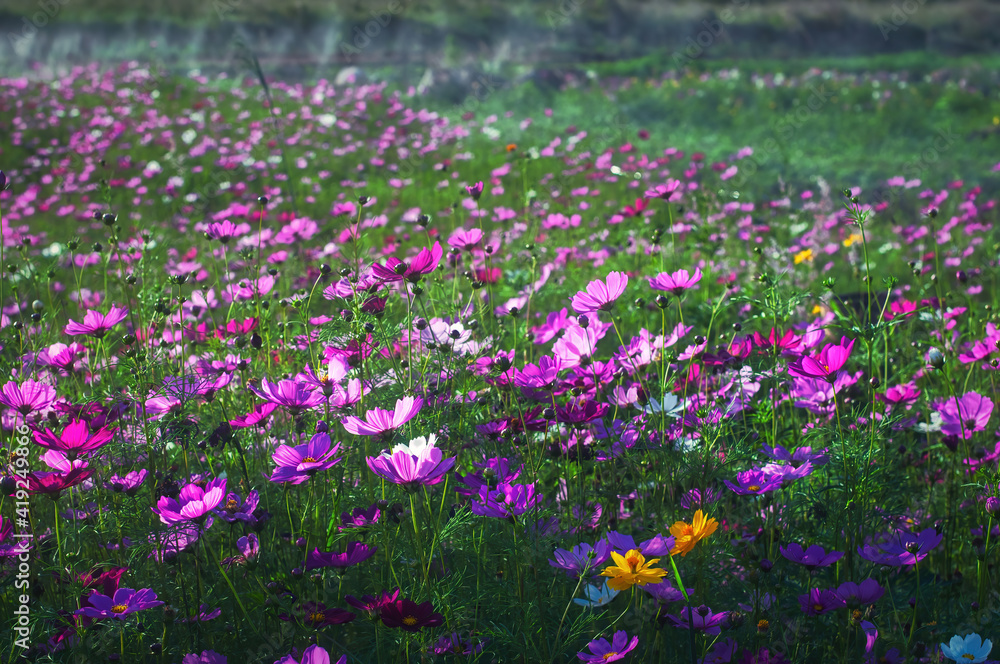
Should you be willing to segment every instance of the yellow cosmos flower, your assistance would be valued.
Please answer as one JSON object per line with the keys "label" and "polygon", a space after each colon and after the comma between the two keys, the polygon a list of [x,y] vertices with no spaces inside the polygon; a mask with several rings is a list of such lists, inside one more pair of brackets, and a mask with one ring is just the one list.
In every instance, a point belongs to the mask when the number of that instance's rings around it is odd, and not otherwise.
{"label": "yellow cosmos flower", "polygon": [[813,253],[812,249],[806,249],[795,254],[794,259],[794,264],[799,264],[805,261],[813,261]]}
{"label": "yellow cosmos flower", "polygon": [[691,524],[678,520],[670,529],[670,533],[675,537],[675,545],[670,552],[672,556],[680,553],[683,557],[693,549],[696,543],[714,533],[718,526],[718,522],[713,518],[707,520],[701,509],[695,513]]}
{"label": "yellow cosmos flower", "polygon": [[658,584],[667,573],[664,569],[650,567],[660,560],[656,558],[647,561],[638,549],[629,550],[624,556],[616,552],[610,553],[616,565],[606,568],[600,575],[612,578],[607,583],[609,587],[617,591],[623,591],[634,585]]}

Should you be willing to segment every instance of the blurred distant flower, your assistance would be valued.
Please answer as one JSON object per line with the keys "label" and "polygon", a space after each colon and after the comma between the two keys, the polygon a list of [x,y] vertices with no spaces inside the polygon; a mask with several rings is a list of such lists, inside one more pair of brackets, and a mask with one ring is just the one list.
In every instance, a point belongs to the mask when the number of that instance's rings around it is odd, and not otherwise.
{"label": "blurred distant flower", "polygon": [[[330,664],[332,660],[328,651],[317,645],[311,645],[303,651],[300,660],[290,654],[283,657],[274,664]],[[347,664],[347,656],[344,655],[334,664]]]}
{"label": "blurred distant flower", "polygon": [[195,654],[186,654],[182,659],[181,664],[228,664],[227,657],[211,650],[202,651],[201,655]]}
{"label": "blurred distant flower", "polygon": [[713,613],[709,607],[702,605],[693,609],[689,607],[682,608],[678,616],[668,615],[664,617],[677,628],[686,629],[693,629],[697,631],[703,631],[707,634],[716,635],[721,632],[721,625],[729,616],[729,612]]}
{"label": "blurred distant flower", "polygon": [[344,569],[364,561],[373,556],[377,551],[377,546],[369,545],[354,541],[348,544],[344,553],[331,552],[327,553],[320,552],[317,548],[307,555],[305,570],[310,570],[319,568],[330,567]]}
{"label": "blurred distant flower", "polygon": [[482,181],[479,181],[474,184],[466,186],[465,188],[468,194],[475,200],[479,200],[484,188],[484,185]]}

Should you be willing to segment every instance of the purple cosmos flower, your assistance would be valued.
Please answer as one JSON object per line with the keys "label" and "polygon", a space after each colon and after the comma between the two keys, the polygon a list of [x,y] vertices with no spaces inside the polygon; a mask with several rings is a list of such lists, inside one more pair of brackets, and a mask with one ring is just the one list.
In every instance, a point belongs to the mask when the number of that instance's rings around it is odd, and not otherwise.
{"label": "purple cosmos flower", "polygon": [[469,230],[458,228],[451,235],[446,242],[455,249],[470,251],[475,248],[482,242],[483,234],[481,230],[477,228]]}
{"label": "purple cosmos flower", "polygon": [[320,552],[317,547],[307,555],[305,570],[309,570],[326,567],[334,567],[342,570],[366,560],[374,555],[377,551],[377,547],[364,544],[360,542],[349,542],[344,553],[330,552],[326,553]]}
{"label": "purple cosmos flower", "polygon": [[64,333],[71,336],[82,335],[87,335],[102,339],[108,331],[121,322],[128,316],[129,310],[112,305],[107,315],[95,310],[88,310],[85,315],[83,323],[77,323],[71,319],[64,329]]}
{"label": "purple cosmos flower", "polygon": [[33,432],[36,443],[44,448],[64,453],[71,461],[76,459],[79,455],[93,452],[109,442],[118,429],[101,428],[91,434],[87,421],[82,420],[74,420],[65,427],[61,435],[57,437],[50,429],[46,428],[44,432]]}
{"label": "purple cosmos flower", "polygon": [[904,531],[886,537],[880,541],[870,543],[857,549],[860,557],[871,562],[889,566],[912,565],[926,557],[943,539],[943,534],[938,532],[932,527],[924,530],[917,534]]}
{"label": "purple cosmos flower", "polygon": [[452,634],[440,637],[428,650],[428,653],[438,655],[458,655],[469,656],[480,653],[485,645],[485,641],[474,641],[471,635],[464,638],[458,633],[452,633]]}
{"label": "purple cosmos flower", "polygon": [[[331,657],[327,650],[317,645],[311,645],[301,654],[301,660],[290,654],[276,661],[275,664],[331,664]],[[347,656],[343,655],[335,664],[347,664]]]}
{"label": "purple cosmos flower", "polygon": [[737,479],[738,485],[726,480],[724,482],[728,488],[738,495],[759,495],[776,490],[781,487],[782,480],[781,477],[768,476],[759,470],[749,470],[737,474]]}
{"label": "purple cosmos flower", "polygon": [[833,382],[839,371],[846,363],[850,356],[855,340],[849,340],[843,336],[840,345],[828,344],[821,351],[817,357],[805,356],[800,356],[790,361],[788,367],[788,371],[790,375],[808,378],[816,378],[825,380],[829,382]]}
{"label": "purple cosmos flower", "polygon": [[558,549],[554,551],[555,560],[549,559],[549,564],[556,568],[564,570],[572,577],[577,578],[586,571],[593,571],[607,561],[611,553],[611,546],[603,537],[593,546],[587,543],[581,543],[570,550]]}
{"label": "purple cosmos flower", "polygon": [[674,536],[663,537],[662,533],[637,545],[633,537],[609,530],[605,537],[613,550],[623,554],[628,551],[635,549],[639,550],[644,556],[651,557],[666,556],[675,545]]}
{"label": "purple cosmos flower", "polygon": [[292,447],[283,444],[273,453],[272,458],[277,465],[272,475],[269,479],[273,482],[288,482],[294,484],[299,484],[306,481],[317,472],[331,468],[342,459],[334,456],[340,449],[340,442],[331,447],[331,439],[327,433],[317,433],[311,437],[308,443]]}
{"label": "purple cosmos flower", "polygon": [[812,588],[808,594],[800,595],[798,598],[803,612],[807,615],[821,615],[826,613],[846,606],[846,601],[835,592],[831,590],[821,590],[817,588]]}
{"label": "purple cosmos flower", "polygon": [[82,467],[75,467],[67,472],[45,472],[39,471],[27,473],[26,480],[28,485],[27,490],[32,494],[44,494],[54,499],[58,499],[62,491],[82,483],[94,474],[95,470]]}
{"label": "purple cosmos flower", "polygon": [[211,650],[206,650],[199,655],[194,653],[185,655],[180,664],[227,664],[228,660],[227,657]]}
{"label": "purple cosmos flower", "polygon": [[710,608],[705,605],[701,605],[692,611],[689,607],[682,608],[678,616],[666,615],[665,617],[674,627],[691,630],[692,624],[695,631],[703,631],[707,634],[718,635],[721,631],[721,624],[727,620],[730,612],[713,613]]}
{"label": "purple cosmos flower", "polygon": [[501,484],[495,490],[485,486],[481,488],[476,500],[470,503],[470,509],[474,514],[499,518],[506,518],[520,516],[537,505],[542,500],[542,494],[535,493],[535,484],[526,485],[518,484]]}
{"label": "purple cosmos flower", "polygon": [[188,624],[213,620],[221,615],[221,608],[210,609],[210,607],[206,604],[200,604],[198,612],[196,615],[188,617],[175,619],[177,623],[184,623]]}
{"label": "purple cosmos flower", "polygon": [[[639,587],[644,591],[651,596],[660,604],[667,604],[683,600],[685,595],[670,583],[664,580],[657,584],[646,584]],[[692,594],[694,590],[688,589],[688,595]]]}
{"label": "purple cosmos flower", "polygon": [[600,664],[622,660],[626,655],[638,646],[639,637],[634,635],[630,641],[628,635],[625,631],[616,631],[613,636],[611,643],[602,638],[595,639],[587,645],[591,653],[577,652],[578,658],[588,664]]}
{"label": "purple cosmos flower", "polygon": [[229,567],[235,564],[240,565],[248,565],[252,567],[257,561],[260,551],[259,540],[257,534],[251,533],[250,534],[239,538],[237,542],[237,547],[241,555],[226,558],[221,561],[225,566]]}
{"label": "purple cosmos flower", "polygon": [[420,437],[413,439],[406,445],[396,445],[391,452],[384,452],[377,457],[369,457],[365,460],[373,473],[393,483],[402,485],[409,490],[422,486],[434,485],[442,481],[447,473],[456,463],[456,457],[443,458],[443,453],[435,446],[436,436],[432,433],[428,438]]}
{"label": "purple cosmos flower", "polygon": [[220,504],[220,507],[214,510],[215,514],[227,522],[232,523],[239,521],[252,525],[256,522],[253,514],[259,503],[259,494],[255,489],[249,492],[245,501],[241,501],[240,495],[235,493],[229,493],[224,502]]}
{"label": "purple cosmos flower", "polygon": [[393,282],[405,280],[416,284],[426,275],[434,271],[438,266],[443,256],[443,249],[438,241],[431,249],[423,248],[408,264],[395,257],[387,258],[385,266],[375,264],[371,267],[373,274],[383,282]]}
{"label": "purple cosmos flower", "polygon": [[713,488],[708,488],[703,491],[698,489],[692,489],[686,492],[680,499],[680,504],[683,509],[701,509],[718,501],[721,497],[721,493]]}
{"label": "purple cosmos flower", "polygon": [[112,598],[95,592],[86,597],[91,605],[74,611],[74,615],[82,615],[92,618],[112,618],[123,619],[128,615],[135,612],[163,605],[165,603],[158,600],[155,592],[150,589],[135,590],[127,588],[118,588]]}
{"label": "purple cosmos flower", "polygon": [[[336,607],[328,608],[322,603],[309,601],[302,604],[297,609],[298,619],[307,626],[314,629],[319,629],[330,625],[341,624],[353,621],[356,617],[354,613]],[[287,621],[293,620],[292,616],[282,613],[278,618]]]}
{"label": "purple cosmos flower", "polygon": [[940,405],[941,425],[942,434],[968,439],[972,437],[972,433],[984,430],[991,417],[994,405],[992,400],[975,392],[969,392],[959,399],[947,399]]}
{"label": "purple cosmos flower", "polygon": [[56,398],[56,392],[53,386],[41,383],[28,379],[19,385],[12,381],[5,384],[0,392],[0,405],[4,405],[16,411],[25,416],[35,411],[40,411],[50,406]]}
{"label": "purple cosmos flower", "polygon": [[395,430],[410,420],[420,411],[424,404],[423,398],[415,397],[406,397],[397,400],[394,411],[390,411],[379,408],[373,408],[364,415],[366,419],[362,420],[355,416],[348,416],[342,422],[346,430],[351,434],[369,436],[386,434]]}
{"label": "purple cosmos flower", "polygon": [[604,281],[598,280],[591,281],[587,286],[585,291],[581,291],[574,296],[571,301],[574,311],[581,315],[600,311],[607,311],[611,309],[614,302],[623,294],[628,283],[628,276],[622,272],[611,272]]}
{"label": "purple cosmos flower", "polygon": [[876,580],[872,578],[868,578],[859,584],[849,581],[842,584],[835,590],[836,594],[850,606],[861,606],[873,604],[881,598],[885,591]]}
{"label": "purple cosmos flower", "polygon": [[434,627],[442,625],[445,618],[440,614],[435,612],[430,601],[418,604],[408,599],[401,599],[383,605],[380,610],[380,617],[384,625],[391,627],[397,627],[409,632],[418,632],[424,627]]}
{"label": "purple cosmos flower", "polygon": [[351,595],[346,595],[344,599],[350,605],[367,613],[370,619],[377,620],[383,606],[393,603],[398,600],[401,589],[397,588],[391,592],[386,591],[377,596],[365,595],[360,598],[355,597]]}
{"label": "purple cosmos flower", "polygon": [[361,529],[375,525],[379,520],[381,516],[381,512],[376,503],[367,508],[355,508],[349,512],[343,512],[341,516],[342,525],[339,530]]}
{"label": "purple cosmos flower", "polygon": [[813,453],[811,446],[803,446],[791,451],[780,445],[772,447],[764,443],[763,451],[767,456],[777,461],[783,461],[790,464],[794,467],[798,467],[807,463],[811,463],[817,467],[824,465],[828,462],[829,457],[825,450]]}
{"label": "purple cosmos flower", "polygon": [[516,468],[511,460],[503,457],[494,457],[472,464],[481,471],[464,476],[456,473],[456,479],[465,486],[456,486],[456,491],[463,495],[476,495],[481,487],[503,483],[510,483],[518,478],[524,467],[524,463]]}
{"label": "purple cosmos flower", "polygon": [[172,525],[189,521],[204,522],[209,513],[220,504],[225,495],[226,478],[217,478],[208,482],[204,488],[192,483],[182,488],[176,500],[162,495],[157,502],[157,506],[151,510],[160,516],[161,522],[167,525]]}
{"label": "purple cosmos flower", "polygon": [[130,496],[136,495],[141,488],[148,474],[146,469],[129,472],[124,478],[118,475],[114,475],[105,483],[105,487],[115,492],[123,492]]}
{"label": "purple cosmos flower", "polygon": [[693,288],[700,281],[703,276],[699,268],[696,268],[694,274],[689,274],[687,270],[683,269],[670,273],[662,273],[654,277],[649,278],[650,287],[655,290],[668,291],[679,298],[686,290]]}
{"label": "purple cosmos flower", "polygon": [[220,222],[214,222],[210,224],[205,232],[205,238],[216,240],[223,244],[228,244],[230,240],[241,235],[245,235],[251,231],[250,225],[246,223],[242,223],[237,225],[227,219]]}
{"label": "purple cosmos flower", "polygon": [[805,551],[799,543],[793,543],[786,547],[779,547],[780,554],[787,559],[795,563],[800,564],[806,567],[811,571],[817,568],[828,566],[838,561],[845,553],[832,550],[828,555],[824,548],[818,545],[810,545]]}
{"label": "purple cosmos flower", "polygon": [[465,188],[467,192],[474,200],[478,201],[484,189],[484,185],[482,181],[479,181],[474,184],[466,186]]}
{"label": "purple cosmos flower", "polygon": [[310,390],[303,383],[291,380],[281,380],[277,383],[273,383],[263,378],[259,389],[252,385],[248,388],[261,398],[286,408],[294,414],[316,407],[322,404],[325,398],[321,393]]}

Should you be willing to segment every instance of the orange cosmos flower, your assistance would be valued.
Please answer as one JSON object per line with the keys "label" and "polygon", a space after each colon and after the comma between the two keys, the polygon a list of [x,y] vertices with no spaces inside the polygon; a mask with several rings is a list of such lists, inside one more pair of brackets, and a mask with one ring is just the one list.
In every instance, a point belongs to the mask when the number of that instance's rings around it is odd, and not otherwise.
{"label": "orange cosmos flower", "polygon": [[511,143],[506,145],[506,150],[507,152],[511,152],[517,149],[517,145],[515,143]]}
{"label": "orange cosmos flower", "polygon": [[667,573],[664,569],[650,567],[660,559],[652,559],[647,562],[639,550],[635,549],[629,551],[623,556],[615,551],[610,554],[616,564],[607,568],[600,575],[612,578],[607,583],[610,588],[619,591],[625,590],[634,585],[658,584]]}
{"label": "orange cosmos flower", "polygon": [[713,518],[707,520],[701,509],[697,510],[691,524],[679,520],[670,528],[670,532],[675,538],[675,544],[670,553],[672,556],[680,553],[683,557],[693,549],[696,543],[712,534],[718,528],[718,522]]}

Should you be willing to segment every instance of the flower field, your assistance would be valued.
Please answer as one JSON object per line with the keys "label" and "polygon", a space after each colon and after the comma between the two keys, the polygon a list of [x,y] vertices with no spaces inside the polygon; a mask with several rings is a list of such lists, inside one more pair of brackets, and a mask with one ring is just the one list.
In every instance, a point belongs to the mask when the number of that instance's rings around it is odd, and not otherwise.
{"label": "flower field", "polygon": [[[884,154],[839,173],[777,173],[787,138],[819,117],[801,110],[820,79],[834,82],[841,105],[919,125],[924,102],[945,114],[990,107],[964,80],[898,85],[899,79],[813,72],[790,77],[725,70],[687,79],[565,81],[562,94],[594,104],[493,112],[491,104],[441,105],[410,87],[357,81],[289,83],[198,74],[179,78],[131,62],[113,69],[82,66],[54,79],[0,78],[0,346],[0,418],[5,462],[0,481],[0,654],[5,662],[295,663],[360,662],[609,662],[744,663],[989,661],[1000,609],[1000,443],[994,411],[1000,348],[995,191],[999,156],[986,160],[1000,117],[975,137],[942,130],[923,138],[915,159],[895,164]],[[685,98],[725,89],[733,108],[750,103],[786,113],[787,123],[749,145],[730,135],[707,148],[628,120],[588,123],[587,109],[628,103],[632,86]],[[818,168],[844,163],[823,155]]]}

